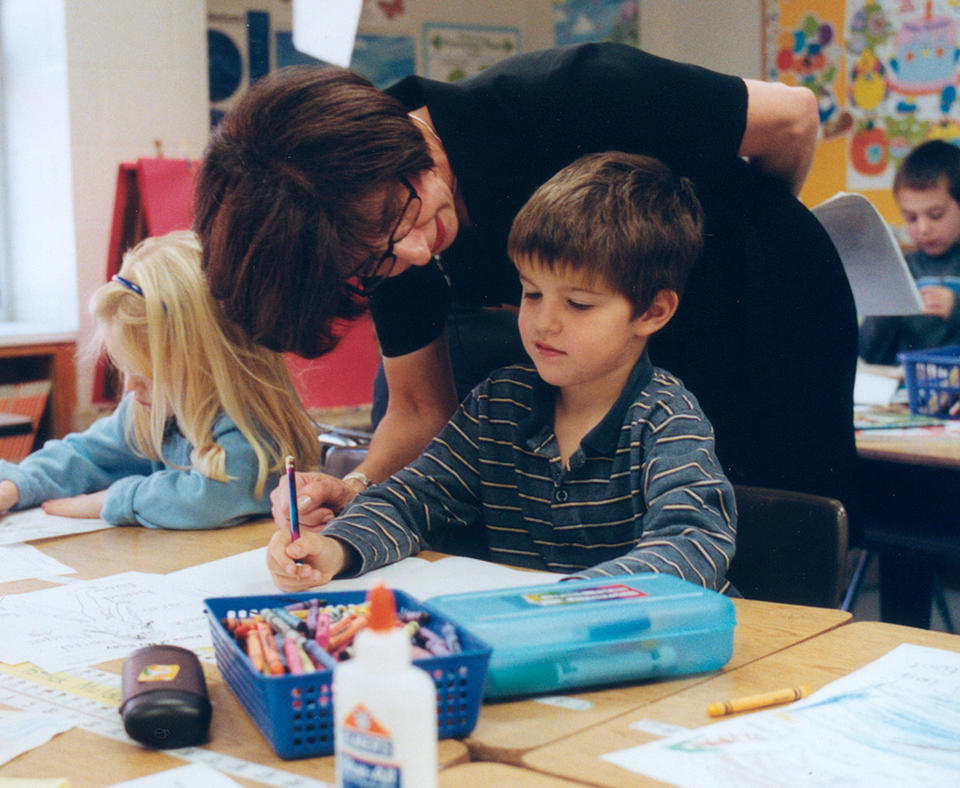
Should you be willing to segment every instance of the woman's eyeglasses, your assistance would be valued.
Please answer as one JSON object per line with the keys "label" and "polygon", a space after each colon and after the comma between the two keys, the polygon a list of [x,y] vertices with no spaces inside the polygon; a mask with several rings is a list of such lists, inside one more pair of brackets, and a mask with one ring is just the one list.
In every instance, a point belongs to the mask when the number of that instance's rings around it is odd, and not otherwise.
{"label": "woman's eyeglasses", "polygon": [[348,289],[367,296],[387,279],[396,261],[394,246],[413,230],[420,213],[422,202],[416,190],[404,176],[400,176],[399,180],[408,189],[408,195],[397,221],[389,235],[387,248],[376,260],[363,265],[348,278],[356,277],[360,284],[359,289],[347,284]]}

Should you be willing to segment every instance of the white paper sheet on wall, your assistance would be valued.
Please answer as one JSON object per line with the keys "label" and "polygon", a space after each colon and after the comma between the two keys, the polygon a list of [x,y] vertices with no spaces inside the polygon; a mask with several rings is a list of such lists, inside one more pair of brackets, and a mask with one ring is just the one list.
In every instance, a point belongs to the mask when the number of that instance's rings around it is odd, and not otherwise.
{"label": "white paper sheet on wall", "polygon": [[294,0],[292,12],[293,42],[297,50],[322,60],[345,68],[349,67],[356,37],[363,0]]}

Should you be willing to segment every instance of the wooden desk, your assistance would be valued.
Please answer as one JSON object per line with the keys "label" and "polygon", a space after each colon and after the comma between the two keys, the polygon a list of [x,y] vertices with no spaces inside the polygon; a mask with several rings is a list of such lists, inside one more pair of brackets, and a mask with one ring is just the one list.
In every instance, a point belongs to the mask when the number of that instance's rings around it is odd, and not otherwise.
{"label": "wooden desk", "polygon": [[601,755],[655,740],[655,736],[630,728],[632,723],[647,720],[693,728],[719,721],[706,713],[707,706],[712,702],[805,683],[814,690],[861,667],[887,653],[901,643],[912,643],[960,652],[960,636],[875,622],[859,622],[836,628],[731,671],[727,671],[608,722],[526,754],[522,759],[522,766],[596,786],[631,788],[663,784],[600,759]]}
{"label": "wooden desk", "polygon": [[42,422],[39,436],[41,440],[51,437],[60,438],[73,430],[76,405],[75,337],[71,334],[60,335],[12,336],[0,337],[0,359],[4,359],[4,371],[0,376],[0,383],[6,383],[37,379],[50,379],[52,384],[46,415]]}
{"label": "wooden desk", "polygon": [[955,514],[960,508],[960,431],[941,427],[905,430],[860,430],[856,435],[858,453],[861,458],[859,542],[880,556],[880,588],[881,618],[885,621],[929,628],[934,571],[937,567],[960,566],[960,532],[957,528]]}
{"label": "wooden desk", "polygon": [[490,788],[497,785],[507,788],[583,788],[584,783],[550,776],[531,770],[509,765],[490,762],[473,762],[446,769],[439,774],[439,788]]}
{"label": "wooden desk", "polygon": [[929,467],[960,468],[960,433],[940,427],[931,427],[913,430],[884,429],[858,430],[855,435],[857,452],[862,459],[923,466]]}
{"label": "wooden desk", "polygon": [[[477,726],[466,740],[472,759],[520,764],[526,752],[679,692],[710,679],[716,673],[705,673],[672,680],[655,681],[594,691],[571,693],[559,697],[561,705],[532,699],[487,703],[483,706]],[[732,670],[843,624],[851,619],[850,614],[839,610],[805,607],[745,600],[734,600],[738,622],[734,637],[734,653],[724,672]]]}
{"label": "wooden desk", "polygon": [[[199,531],[165,531],[134,527],[110,529],[31,543],[48,554],[77,569],[81,579],[92,579],[130,570],[165,573],[264,546],[275,528],[273,521],[260,521],[227,529]],[[186,764],[183,760],[164,752],[146,749],[132,740],[118,741],[75,728],[1,766],[0,777],[69,777],[74,788],[98,788]],[[202,748],[287,773],[332,783],[336,777],[333,756],[291,760],[279,759],[212,664],[203,666],[213,711],[210,742]],[[441,768],[469,761],[465,743],[448,738],[438,743]],[[52,583],[38,580],[0,585],[0,595],[50,587]],[[97,667],[119,675],[123,660],[114,660]],[[245,786],[263,786],[268,784],[230,774],[231,778]]]}

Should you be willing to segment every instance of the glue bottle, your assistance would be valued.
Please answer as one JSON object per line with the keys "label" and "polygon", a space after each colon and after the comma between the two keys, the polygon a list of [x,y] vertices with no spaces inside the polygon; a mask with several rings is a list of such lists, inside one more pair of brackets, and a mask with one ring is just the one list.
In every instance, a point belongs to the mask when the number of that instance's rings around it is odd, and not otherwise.
{"label": "glue bottle", "polygon": [[336,665],[334,676],[335,754],[338,788],[401,786],[405,788],[436,788],[438,769],[437,740],[437,702],[436,687],[427,672],[412,664],[410,636],[397,624],[394,595],[384,585],[378,585],[367,594],[370,605],[367,627],[356,635],[354,657]]}

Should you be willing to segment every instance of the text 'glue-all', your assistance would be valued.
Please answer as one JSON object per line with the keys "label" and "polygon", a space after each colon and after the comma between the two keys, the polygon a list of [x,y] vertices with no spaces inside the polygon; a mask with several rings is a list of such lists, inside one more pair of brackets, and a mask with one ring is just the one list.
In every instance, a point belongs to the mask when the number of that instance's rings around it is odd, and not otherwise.
{"label": "text 'glue-all'", "polygon": [[410,636],[397,623],[394,597],[387,587],[378,585],[368,593],[370,607],[367,628],[357,634],[354,657],[337,665],[334,674],[335,753],[338,788],[436,788],[438,768],[437,741],[437,704],[436,687],[427,672],[412,664]]}

